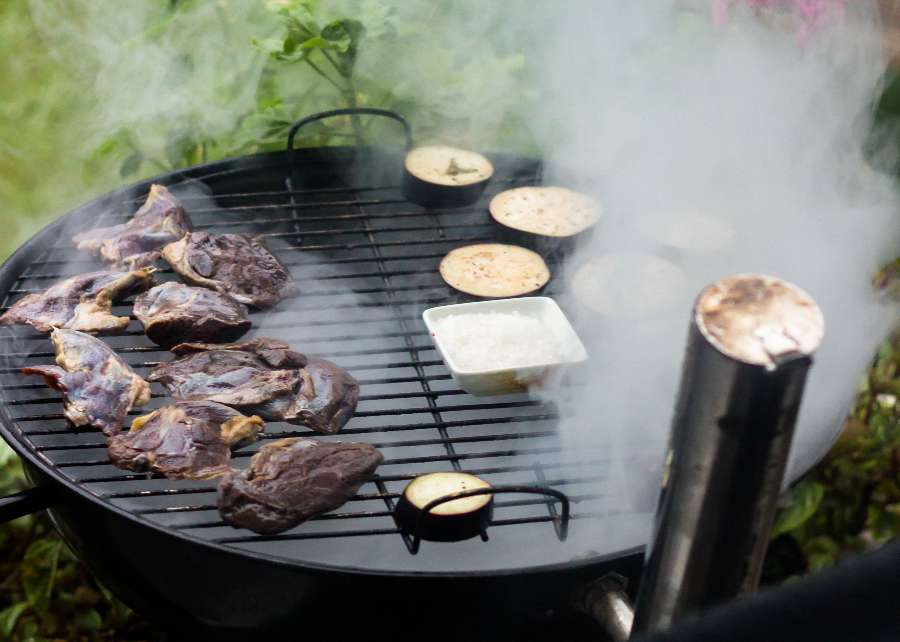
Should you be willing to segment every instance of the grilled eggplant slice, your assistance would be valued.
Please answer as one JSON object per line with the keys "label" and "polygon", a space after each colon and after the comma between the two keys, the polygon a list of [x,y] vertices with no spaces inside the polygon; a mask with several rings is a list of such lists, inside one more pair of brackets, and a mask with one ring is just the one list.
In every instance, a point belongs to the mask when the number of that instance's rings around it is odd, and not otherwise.
{"label": "grilled eggplant slice", "polygon": [[174,346],[171,351],[183,357],[155,367],[148,379],[158,381],[177,399],[210,400],[229,405],[247,413],[257,414],[265,419],[305,425],[319,432],[330,434],[338,432],[352,416],[357,404],[359,388],[358,382],[347,372],[329,361],[313,358],[291,351],[286,343],[264,338],[226,345],[185,343]]}
{"label": "grilled eggplant slice", "polygon": [[406,156],[404,166],[403,192],[405,197],[412,202],[431,207],[457,207],[474,203],[480,197],[494,172],[494,168],[488,159],[477,152],[440,145],[430,145],[413,148]]}
{"label": "grilled eggplant slice", "polygon": [[153,264],[159,258],[162,247],[183,237],[191,228],[190,219],[177,199],[163,185],[153,184],[151,188],[146,202],[127,223],[104,228],[100,228],[74,235],[73,241],[77,248],[97,254],[106,263],[115,267],[132,269]]}
{"label": "grilled eggplant slice", "polygon": [[229,471],[231,449],[256,441],[265,423],[257,416],[247,417],[229,407],[214,402],[196,401],[181,401],[161,408],[133,420],[130,430],[111,437],[108,441],[109,456],[115,465],[124,469],[142,472],[149,471],[160,473],[171,479],[207,479],[225,474]]}
{"label": "grilled eggplant slice", "polygon": [[247,307],[225,294],[204,288],[187,286],[177,282],[166,282],[135,298],[134,314],[140,320],[148,337],[159,345],[168,348],[185,341],[235,341],[251,328]]}
{"label": "grilled eggplant slice", "polygon": [[382,454],[370,444],[358,443],[324,442],[306,438],[287,438],[265,445],[252,458],[248,469],[242,471],[232,470],[221,479],[218,486],[218,508],[223,519],[233,526],[247,528],[261,534],[273,534],[289,529],[319,514],[338,508],[351,498],[365,482],[369,480],[383,459]]}
{"label": "grilled eggplant slice", "polygon": [[240,234],[228,234],[216,235],[205,232],[188,233],[182,239],[163,248],[163,256],[184,279],[193,284],[228,294],[239,302],[259,308],[270,308],[284,298],[295,295],[297,288],[290,274],[260,239]]}
{"label": "grilled eggplant slice", "polygon": [[418,476],[406,486],[395,510],[397,522],[405,532],[419,535],[423,540],[438,541],[458,541],[474,537],[486,529],[492,516],[493,494],[476,495],[440,503],[423,516],[424,509],[434,500],[462,491],[491,488],[490,484],[474,475],[458,472],[438,472]]}
{"label": "grilled eggplant slice", "polygon": [[150,385],[140,377],[108,346],[103,341],[84,333],[67,329],[54,329],[51,334],[51,340],[55,348],[57,365],[31,366],[21,369],[24,374],[42,375],[48,386],[63,393],[64,415],[76,426],[90,425],[99,428],[110,437],[120,432],[128,412],[131,408],[144,405],[150,398]]}
{"label": "grilled eggplant slice", "polygon": [[462,292],[475,296],[499,298],[521,296],[539,290],[549,281],[550,275],[549,269],[539,254],[520,246],[492,243],[470,245],[454,249],[445,256],[439,266],[440,275],[448,285]]}
{"label": "grilled eggplant slice", "polygon": [[62,327],[83,332],[98,332],[124,329],[129,324],[130,318],[114,316],[111,311],[113,303],[121,300],[137,292],[143,292],[153,284],[153,268],[142,268],[128,272],[98,271],[74,276],[55,283],[44,292],[29,294],[16,302],[0,319],[1,325],[28,324],[40,332],[48,332],[54,328]]}
{"label": "grilled eggplant slice", "polygon": [[570,237],[581,233],[595,224],[601,213],[599,205],[590,197],[562,187],[550,186],[526,186],[503,191],[496,195],[489,204],[489,210],[493,219],[500,224],[512,229],[536,235],[551,237]]}

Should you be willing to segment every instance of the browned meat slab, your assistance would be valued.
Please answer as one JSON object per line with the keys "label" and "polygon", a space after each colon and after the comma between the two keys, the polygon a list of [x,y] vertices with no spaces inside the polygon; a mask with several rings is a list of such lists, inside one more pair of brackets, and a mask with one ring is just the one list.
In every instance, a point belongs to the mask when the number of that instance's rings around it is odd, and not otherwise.
{"label": "browned meat slab", "polygon": [[252,458],[248,469],[242,471],[232,470],[220,480],[218,488],[218,508],[223,519],[233,526],[247,528],[262,534],[274,534],[293,527],[316,515],[338,508],[351,498],[366,481],[370,479],[383,459],[382,454],[370,444],[358,443],[323,442],[305,438],[287,438],[265,445]]}
{"label": "browned meat slab", "polygon": [[324,359],[310,357],[305,367],[301,372],[304,378],[304,384],[292,407],[287,410],[286,415],[288,421],[305,425],[321,433],[330,434],[337,433],[352,417],[356,409],[359,393],[359,383],[347,371],[333,363]]}
{"label": "browned meat slab", "polygon": [[156,343],[167,348],[186,341],[234,341],[247,332],[251,326],[246,307],[226,294],[203,288],[186,286],[180,283],[166,282],[135,298],[134,314],[140,320],[148,337]]}
{"label": "browned meat slab", "polygon": [[186,235],[179,241],[170,244],[163,248],[163,256],[180,275],[190,283],[226,293],[242,303],[259,308],[269,308],[284,298],[297,293],[297,288],[288,272],[260,239],[238,234],[228,234],[216,235],[205,232],[195,232]]}
{"label": "browned meat slab", "polygon": [[205,344],[180,344],[172,348],[173,353],[186,356],[155,367],[148,378],[152,381],[159,381],[175,398],[212,400],[237,408],[244,412],[257,414],[267,420],[285,421],[304,425],[323,433],[337,433],[355,412],[359,390],[358,382],[346,371],[326,360],[306,357],[290,350],[286,343],[258,337],[251,341],[227,345]]}
{"label": "browned meat slab", "polygon": [[229,471],[230,453],[233,448],[255,441],[264,424],[258,416],[247,417],[228,407],[214,402],[182,401],[161,408],[149,414],[135,418],[128,432],[119,433],[108,440],[109,456],[115,465],[128,470],[157,472],[174,479],[207,479],[224,474]]}
{"label": "browned meat slab", "polygon": [[51,335],[56,354],[56,365],[30,366],[22,369],[23,373],[42,375],[48,386],[63,392],[64,414],[75,426],[91,425],[100,428],[106,435],[114,435],[120,431],[129,410],[133,407],[144,405],[150,398],[150,385],[140,377],[104,342],[87,334],[67,329],[54,329]]}
{"label": "browned meat slab", "polygon": [[74,276],[55,283],[42,293],[31,293],[19,300],[5,313],[0,317],[0,324],[6,325],[19,324],[29,324],[40,332],[48,332],[57,326],[84,332],[98,332],[124,329],[130,321],[129,316],[118,317],[111,314],[112,304],[138,292],[142,292],[153,284],[153,268],[143,268],[129,272],[99,271]]}
{"label": "browned meat slab", "polygon": [[190,220],[180,203],[164,186],[153,184],[146,201],[127,223],[104,228],[100,228],[77,234],[72,239],[77,248],[97,254],[106,263],[115,267],[126,267],[130,269],[150,265],[159,258],[162,247],[183,237],[191,228]]}

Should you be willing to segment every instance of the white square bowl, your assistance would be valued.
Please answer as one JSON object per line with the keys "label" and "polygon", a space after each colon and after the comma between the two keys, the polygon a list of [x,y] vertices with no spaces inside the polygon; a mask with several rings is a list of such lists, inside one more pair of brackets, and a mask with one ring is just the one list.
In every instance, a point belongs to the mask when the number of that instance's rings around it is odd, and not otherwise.
{"label": "white square bowl", "polygon": [[[457,385],[466,392],[478,396],[508,394],[526,391],[532,387],[539,387],[567,366],[587,361],[587,351],[574,329],[557,303],[549,297],[525,297],[521,298],[499,299],[436,307],[424,310],[423,319],[433,341]],[[563,349],[563,356],[556,361],[522,367],[467,370],[459,367],[454,360],[454,356],[435,331],[435,324],[441,319],[451,316],[490,312],[518,313],[525,316],[539,319],[556,337]]]}

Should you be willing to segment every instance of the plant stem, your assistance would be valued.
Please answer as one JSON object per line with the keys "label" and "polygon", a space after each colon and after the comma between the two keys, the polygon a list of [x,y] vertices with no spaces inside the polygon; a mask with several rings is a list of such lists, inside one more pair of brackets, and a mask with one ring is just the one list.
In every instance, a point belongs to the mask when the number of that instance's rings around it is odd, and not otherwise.
{"label": "plant stem", "polygon": [[304,60],[305,60],[310,67],[319,75],[327,81],[332,85],[342,94],[344,94],[347,88],[342,87],[323,71],[307,56]]}
{"label": "plant stem", "polygon": [[[357,146],[363,146],[364,140],[363,129],[360,122],[358,114],[351,114],[350,118],[353,131],[356,138],[356,142]],[[348,90],[346,98],[348,103],[351,108],[355,108],[358,106],[357,101],[357,96],[354,83],[352,77],[347,79],[348,86]]]}
{"label": "plant stem", "polygon": [[[327,50],[322,50],[322,54],[328,60],[339,76],[346,79],[347,88],[343,91],[345,101],[350,108],[354,108],[358,107],[356,91],[352,76],[352,72],[345,74],[336,60],[330,54]],[[364,131],[359,118],[358,114],[351,114],[350,119],[357,146],[361,146],[364,141]]]}

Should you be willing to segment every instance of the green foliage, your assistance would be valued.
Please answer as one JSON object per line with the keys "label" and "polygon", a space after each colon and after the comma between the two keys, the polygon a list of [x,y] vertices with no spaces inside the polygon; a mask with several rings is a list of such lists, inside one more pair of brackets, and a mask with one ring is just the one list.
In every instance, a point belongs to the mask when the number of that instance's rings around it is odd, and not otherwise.
{"label": "green foliage", "polygon": [[44,639],[90,640],[135,639],[146,639],[149,632],[133,613],[93,579],[84,567],[71,553],[42,516],[27,522],[27,526],[4,526],[8,536],[0,548],[0,604],[7,604],[0,613],[0,640],[23,642]]}
{"label": "green foliage", "polygon": [[826,459],[793,488],[776,520],[773,536],[786,534],[795,541],[805,560],[799,568],[813,570],[831,565],[848,555],[874,548],[900,535],[900,400],[900,330],[883,343],[861,387],[856,403],[840,437]]}

